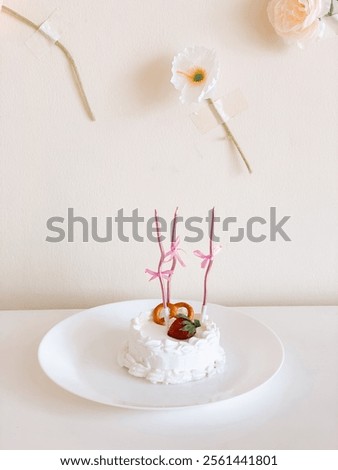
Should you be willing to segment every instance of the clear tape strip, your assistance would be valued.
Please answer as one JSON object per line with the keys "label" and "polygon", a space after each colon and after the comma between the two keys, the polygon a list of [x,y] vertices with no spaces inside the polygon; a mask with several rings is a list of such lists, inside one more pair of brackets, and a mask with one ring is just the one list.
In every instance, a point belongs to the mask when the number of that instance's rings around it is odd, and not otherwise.
{"label": "clear tape strip", "polygon": [[32,36],[26,41],[26,44],[37,57],[40,58],[49,52],[50,48],[59,40],[64,33],[67,23],[64,17],[57,8],[40,26],[38,30],[34,32]]}
{"label": "clear tape strip", "polygon": [[40,27],[38,31],[42,33],[46,36],[54,43],[60,39],[61,35],[60,31],[59,31],[53,27],[53,24],[51,24],[50,20],[46,20]]}
{"label": "clear tape strip", "polygon": [[215,128],[223,122],[227,122],[232,118],[248,108],[248,104],[242,92],[238,89],[221,98],[214,101],[215,107],[220,115],[220,117],[216,117],[208,105],[204,103],[200,106],[199,110],[191,114],[190,117],[194,124],[201,133],[206,133]]}
{"label": "clear tape strip", "polygon": [[203,134],[207,133],[214,128],[218,126],[219,123],[214,115],[207,106],[208,105],[203,104],[198,111],[191,114],[190,117],[192,121],[198,130]]}

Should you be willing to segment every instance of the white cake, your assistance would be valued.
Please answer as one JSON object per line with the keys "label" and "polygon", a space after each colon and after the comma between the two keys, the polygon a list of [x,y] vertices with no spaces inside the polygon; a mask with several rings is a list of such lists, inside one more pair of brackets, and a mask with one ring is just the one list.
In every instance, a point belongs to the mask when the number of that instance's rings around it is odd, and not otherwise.
{"label": "white cake", "polygon": [[[225,354],[223,349],[220,345],[220,333],[215,323],[209,320],[205,320],[194,336],[186,340],[179,340],[168,337],[166,327],[153,322],[151,312],[144,312],[131,321],[127,341],[120,353],[118,359],[119,365],[127,368],[130,374],[137,377],[142,377],[153,383],[178,384],[203,379],[223,370],[225,361]],[[199,319],[199,315],[195,315],[195,319]]]}

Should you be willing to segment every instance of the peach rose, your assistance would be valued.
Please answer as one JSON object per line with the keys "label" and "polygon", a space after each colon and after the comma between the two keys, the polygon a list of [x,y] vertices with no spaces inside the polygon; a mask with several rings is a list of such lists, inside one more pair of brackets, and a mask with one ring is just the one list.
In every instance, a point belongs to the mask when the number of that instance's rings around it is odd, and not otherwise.
{"label": "peach rose", "polygon": [[269,20],[278,35],[282,37],[287,43],[297,43],[301,48],[304,43],[319,38],[323,34],[324,22],[319,19],[329,12],[331,0],[270,0],[267,9]]}

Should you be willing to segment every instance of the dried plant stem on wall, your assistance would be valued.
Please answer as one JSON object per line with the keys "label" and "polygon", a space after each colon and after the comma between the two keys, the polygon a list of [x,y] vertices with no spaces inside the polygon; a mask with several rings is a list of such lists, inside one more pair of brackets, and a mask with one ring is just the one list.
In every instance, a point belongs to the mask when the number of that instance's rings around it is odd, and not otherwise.
{"label": "dried plant stem on wall", "polygon": [[216,118],[225,130],[227,136],[233,143],[237,149],[250,174],[252,173],[252,170],[249,163],[242,150],[236,139],[231,131],[229,127],[226,123],[217,109],[212,99],[211,98],[207,98],[207,102],[211,111],[212,111]]}
{"label": "dried plant stem on wall", "polygon": [[[90,106],[86,95],[84,89],[77,66],[72,56],[66,47],[62,43],[57,40],[55,44],[63,53],[67,59],[72,71],[76,85],[85,109],[89,117],[93,121],[95,121],[95,117]],[[2,11],[12,16],[23,23],[35,30],[38,31],[40,28],[40,26],[8,7],[4,5],[2,7]],[[41,30],[40,30],[41,34],[45,34]]]}

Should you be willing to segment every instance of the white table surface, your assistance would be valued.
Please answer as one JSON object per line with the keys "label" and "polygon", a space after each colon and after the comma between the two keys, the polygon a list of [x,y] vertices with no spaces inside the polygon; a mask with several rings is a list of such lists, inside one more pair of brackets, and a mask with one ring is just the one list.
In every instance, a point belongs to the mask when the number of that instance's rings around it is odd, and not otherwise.
{"label": "white table surface", "polygon": [[0,449],[7,449],[338,449],[338,307],[320,307],[254,307],[237,309],[269,325],[282,340],[286,353],[285,361],[279,373],[264,385],[240,397],[223,402],[199,408],[169,411],[145,411],[114,408],[85,400],[61,389],[46,377],[40,368],[37,359],[37,348],[44,334],[55,324],[79,310],[0,311]]}

